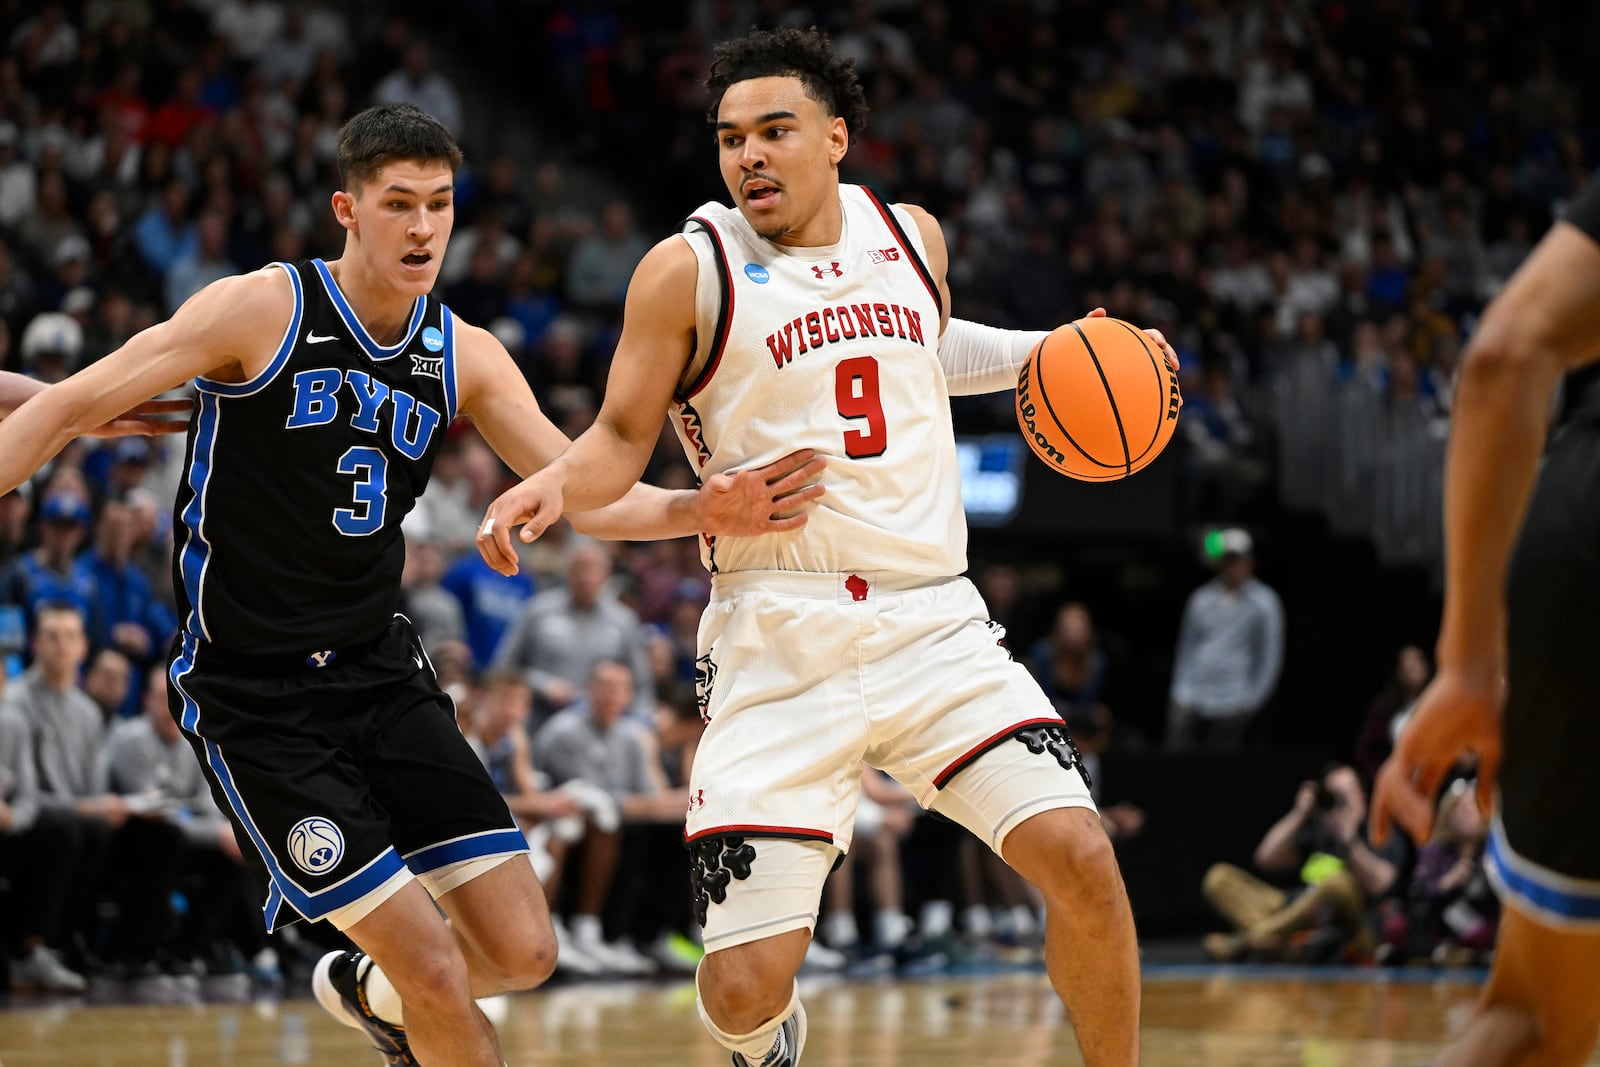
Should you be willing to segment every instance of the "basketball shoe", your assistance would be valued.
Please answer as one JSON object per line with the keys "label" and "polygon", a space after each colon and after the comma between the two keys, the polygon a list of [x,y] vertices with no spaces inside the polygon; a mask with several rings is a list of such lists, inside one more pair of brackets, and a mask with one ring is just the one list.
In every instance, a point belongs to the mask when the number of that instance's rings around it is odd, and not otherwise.
{"label": "basketball shoe", "polygon": [[781,1025],[779,1031],[780,1039],[766,1057],[758,1062],[752,1062],[738,1052],[732,1053],[733,1067],[798,1067],[806,1038],[807,1028],[805,1009],[802,1003]]}
{"label": "basketball shoe", "polygon": [[373,1013],[367,1002],[365,980],[373,965],[371,958],[359,951],[334,951],[323,956],[316,965],[313,974],[313,991],[316,1000],[329,1014],[345,1025],[364,1030],[390,1067],[417,1067],[417,1062],[410,1050],[404,1027],[387,1022]]}

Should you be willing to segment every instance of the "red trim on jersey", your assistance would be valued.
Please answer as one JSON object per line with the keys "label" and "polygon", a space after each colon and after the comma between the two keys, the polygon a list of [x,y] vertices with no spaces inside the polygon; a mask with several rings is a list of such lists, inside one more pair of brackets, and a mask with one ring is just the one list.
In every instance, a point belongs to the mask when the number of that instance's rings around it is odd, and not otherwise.
{"label": "red trim on jersey", "polygon": [[946,767],[933,781],[935,788],[943,788],[949,779],[986,751],[1013,736],[1017,731],[1033,725],[1042,725],[1065,726],[1064,721],[1058,716],[1032,718],[1016,723],[994,734],[969,750]]}
{"label": "red trim on jersey", "polygon": [[720,234],[709,220],[700,216],[692,216],[690,220],[701,224],[712,239],[717,255],[718,274],[723,296],[715,329],[711,353],[706,365],[682,396],[683,400],[691,399],[708,384],[720,363],[727,341],[733,316],[735,299],[730,266]]}
{"label": "red trim on jersey", "polygon": [[929,270],[903,228],[885,204],[867,186],[859,186],[880,214],[906,252],[907,257],[932,296],[933,300],[941,316],[944,310],[941,296]]}
{"label": "red trim on jersey", "polygon": [[700,831],[692,835],[685,833],[685,843],[690,844],[708,837],[728,835],[778,837],[817,840],[832,844],[834,840],[832,832],[813,829],[755,824],[740,824],[715,827]]}

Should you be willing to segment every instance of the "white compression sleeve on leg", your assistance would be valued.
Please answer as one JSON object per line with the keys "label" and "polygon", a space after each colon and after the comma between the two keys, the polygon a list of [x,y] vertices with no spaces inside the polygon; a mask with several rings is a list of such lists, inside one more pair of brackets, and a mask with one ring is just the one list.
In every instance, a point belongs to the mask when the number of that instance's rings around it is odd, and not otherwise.
{"label": "white compression sleeve on leg", "polygon": [[966,320],[951,317],[939,342],[938,355],[944,370],[950,395],[969,395],[1015,389],[1019,371],[1033,349],[1048,335],[1048,331],[1026,331],[1006,330]]}

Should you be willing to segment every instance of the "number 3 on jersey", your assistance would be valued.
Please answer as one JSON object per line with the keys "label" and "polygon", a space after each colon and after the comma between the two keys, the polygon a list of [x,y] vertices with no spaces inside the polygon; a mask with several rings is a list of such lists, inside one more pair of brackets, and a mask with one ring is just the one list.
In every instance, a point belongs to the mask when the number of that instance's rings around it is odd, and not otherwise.
{"label": "number 3 on jersey", "polygon": [[354,476],[353,497],[354,507],[334,509],[333,524],[340,533],[349,536],[367,536],[382,528],[386,509],[387,459],[380,449],[366,446],[352,446],[340,458],[335,468],[341,474]]}
{"label": "number 3 on jersey", "polygon": [[869,355],[841,360],[836,367],[836,403],[840,415],[849,419],[865,419],[865,428],[851,428],[844,431],[845,451],[851,458],[870,458],[883,454],[887,445],[886,423],[880,397],[878,361]]}

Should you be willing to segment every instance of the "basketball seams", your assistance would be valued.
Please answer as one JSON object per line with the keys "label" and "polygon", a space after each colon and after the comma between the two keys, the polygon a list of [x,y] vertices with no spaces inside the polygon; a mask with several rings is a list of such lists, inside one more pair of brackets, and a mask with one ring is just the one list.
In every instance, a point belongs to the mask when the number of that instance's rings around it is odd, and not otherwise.
{"label": "basketball seams", "polygon": [[[1118,465],[1104,463],[1092,455],[1077,442],[1054,409],[1047,390],[1043,373],[1043,360],[1046,344],[1051,338],[1045,337],[1037,347],[1032,358],[1035,366],[1033,376],[1040,399],[1051,418],[1067,443],[1071,445],[1084,459],[1098,467],[1113,469]],[[1109,400],[1109,389],[1106,394]]]}
{"label": "basketball seams", "polygon": [[1162,370],[1164,359],[1159,359],[1148,343],[1145,335],[1120,319],[1113,319],[1117,324],[1134,336],[1151,360],[1156,379],[1157,387],[1158,411],[1150,441],[1137,458],[1130,457],[1130,462],[1138,462],[1148,455],[1159,439],[1164,424],[1168,399],[1162,378]]}
{"label": "basketball seams", "polygon": [[1101,381],[1103,390],[1110,405],[1113,417],[1116,423],[1123,450],[1125,474],[1132,474],[1132,458],[1128,446],[1126,430],[1117,404],[1116,397],[1103,368],[1086,333],[1078,322],[1069,323],[1081,339]]}
{"label": "basketball seams", "polygon": [[[1039,341],[1022,364],[1016,395],[1016,414],[1026,442],[1052,469],[1080,481],[1105,482],[1121,480],[1146,467],[1165,447],[1173,435],[1178,406],[1177,375],[1166,362],[1164,352],[1133,325],[1114,318],[1102,325],[1091,319],[1065,323]],[[1158,407],[1151,411],[1142,395],[1151,385],[1134,351],[1124,351],[1130,342],[1108,322],[1130,333],[1147,358],[1156,387]],[[1079,344],[1089,359],[1109,407],[1097,407],[1092,398],[1093,382],[1076,352]],[[1114,452],[1121,446],[1122,461],[1110,464],[1097,458],[1079,438]],[[1052,363],[1045,367],[1045,348],[1059,334],[1072,353],[1051,351]],[[1052,390],[1058,383],[1063,389],[1063,405],[1057,409]],[[1131,438],[1145,441],[1148,429],[1150,437],[1135,454]],[[1141,426],[1140,419],[1155,416],[1155,427]],[[1123,400],[1132,405],[1125,414],[1120,406]],[[1106,348],[1103,359],[1098,346]],[[1108,410],[1113,422],[1105,421]]]}

